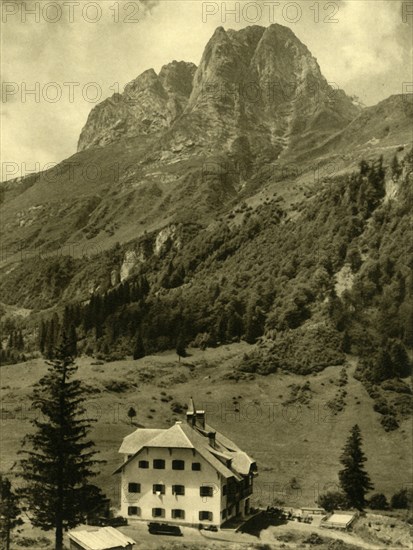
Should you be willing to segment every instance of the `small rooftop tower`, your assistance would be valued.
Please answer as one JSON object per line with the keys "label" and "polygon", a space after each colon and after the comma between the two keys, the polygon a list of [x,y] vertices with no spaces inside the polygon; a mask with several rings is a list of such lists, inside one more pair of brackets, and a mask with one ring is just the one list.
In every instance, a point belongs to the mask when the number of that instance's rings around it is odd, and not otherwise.
{"label": "small rooftop tower", "polygon": [[200,428],[205,429],[205,410],[196,410],[196,408],[192,397],[191,396],[189,408],[186,414],[187,416],[187,423],[192,427],[198,426]]}

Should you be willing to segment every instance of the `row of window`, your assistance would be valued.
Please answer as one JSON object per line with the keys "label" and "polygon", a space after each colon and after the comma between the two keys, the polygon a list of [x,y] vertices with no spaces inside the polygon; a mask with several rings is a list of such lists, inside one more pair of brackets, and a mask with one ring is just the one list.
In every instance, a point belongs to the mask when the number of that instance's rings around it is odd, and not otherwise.
{"label": "row of window", "polygon": [[[171,519],[185,519],[185,511],[181,509],[171,509]],[[213,513],[208,511],[200,511],[198,516],[200,521],[213,521]],[[165,518],[165,509],[161,508],[152,508],[152,518]],[[134,506],[129,506],[128,509],[128,516],[134,516],[141,517],[141,508]]]}
{"label": "row of window", "polygon": [[[213,487],[204,485],[199,488],[201,497],[213,497]],[[134,494],[141,493],[141,484],[139,483],[132,482],[128,484],[128,494]],[[185,485],[172,485],[172,495],[185,495]],[[161,484],[153,484],[153,494],[159,494],[164,495],[166,491],[165,485]]]}
{"label": "row of window", "polygon": [[[185,470],[185,460],[172,460],[172,470]],[[153,469],[165,469],[166,465],[166,461],[162,459],[154,459],[152,462]],[[140,460],[138,463],[138,467],[142,469],[149,469],[150,465],[149,461],[145,460]],[[197,462],[192,462],[191,467],[192,471],[201,471],[201,463]]]}

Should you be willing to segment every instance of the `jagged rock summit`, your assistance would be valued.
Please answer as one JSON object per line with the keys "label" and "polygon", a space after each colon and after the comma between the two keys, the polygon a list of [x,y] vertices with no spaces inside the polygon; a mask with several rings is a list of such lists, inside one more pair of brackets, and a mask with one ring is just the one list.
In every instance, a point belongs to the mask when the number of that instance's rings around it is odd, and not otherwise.
{"label": "jagged rock summit", "polygon": [[191,63],[177,62],[164,66],[158,75],[151,68],[126,86],[123,94],[117,94],[93,108],[79,141],[79,151],[92,147],[101,146],[123,138],[144,135],[162,135],[162,149],[171,150],[178,137],[194,140],[200,147],[255,154],[267,150],[273,160],[290,148],[297,150],[313,146],[344,128],[361,110],[335,85],[330,85],[323,76],[316,60],[289,28],[275,24],[268,27],[252,26],[236,31],[218,27],[206,46],[198,68]]}
{"label": "jagged rock summit", "polygon": [[82,151],[89,148],[99,146],[101,147],[125,137],[133,137],[139,135],[150,135],[166,129],[181,115],[188,101],[192,88],[192,81],[196,66],[191,63],[173,61],[161,69],[159,75],[152,69],[147,70],[126,86],[122,94],[115,94],[110,98],[97,105],[91,112],[79,138],[78,151]]}

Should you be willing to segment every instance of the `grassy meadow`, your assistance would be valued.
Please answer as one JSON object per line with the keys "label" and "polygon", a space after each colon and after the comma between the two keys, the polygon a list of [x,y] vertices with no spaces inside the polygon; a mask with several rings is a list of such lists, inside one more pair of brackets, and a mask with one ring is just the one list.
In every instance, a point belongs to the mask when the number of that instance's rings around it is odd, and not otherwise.
{"label": "grassy meadow", "polygon": [[[366,467],[375,486],[375,492],[383,492],[389,497],[402,486],[409,484],[411,477],[411,455],[412,439],[407,420],[397,430],[387,434],[380,425],[380,415],[373,410],[373,402],[360,382],[352,377],[356,364],[350,357],[347,362],[348,380],[343,408],[335,414],[329,406],[338,400],[340,367],[331,367],[307,377],[281,372],[267,376],[246,375],[237,381],[233,379],[234,367],[249,348],[248,344],[242,343],[204,351],[190,350],[191,355],[179,363],[175,353],[169,352],[135,361],[127,360],[96,365],[91,358],[78,358],[78,374],[88,387],[87,415],[97,419],[90,434],[105,462],[96,481],[117,506],[119,490],[119,477],[111,475],[122,459],[118,452],[123,437],[139,427],[167,427],[185,418],[185,406],[192,395],[197,407],[206,409],[208,421],[213,427],[232,439],[244,450],[256,459],[259,472],[254,491],[254,505],[267,506],[281,500],[289,505],[312,505],[319,493],[336,487],[340,467],[339,456],[351,427],[357,422],[361,427],[367,460]],[[30,420],[36,413],[30,400],[30,389],[47,369],[43,360],[38,359],[0,368],[2,408],[1,429],[1,472],[18,471],[18,455],[22,438],[31,428]],[[127,415],[130,406],[136,410],[137,415],[132,424]]]}

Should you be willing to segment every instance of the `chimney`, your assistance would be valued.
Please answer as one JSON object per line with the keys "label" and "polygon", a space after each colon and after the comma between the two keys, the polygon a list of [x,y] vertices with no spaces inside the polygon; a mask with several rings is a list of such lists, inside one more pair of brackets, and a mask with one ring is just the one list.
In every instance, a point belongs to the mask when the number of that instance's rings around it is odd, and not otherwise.
{"label": "chimney", "polygon": [[196,418],[195,406],[193,400],[191,396],[190,401],[190,405],[188,410],[186,414],[187,418],[187,422],[190,426],[194,427],[195,426]]}
{"label": "chimney", "polygon": [[203,410],[197,410],[196,413],[196,422],[197,426],[203,429],[205,428],[205,411]]}
{"label": "chimney", "polygon": [[187,422],[192,428],[196,426],[203,429],[205,428],[205,410],[196,410],[192,396],[190,400],[190,405],[188,410],[186,414],[187,418]]}
{"label": "chimney", "polygon": [[216,432],[210,432],[208,433],[209,445],[214,448],[215,448],[215,440]]}

